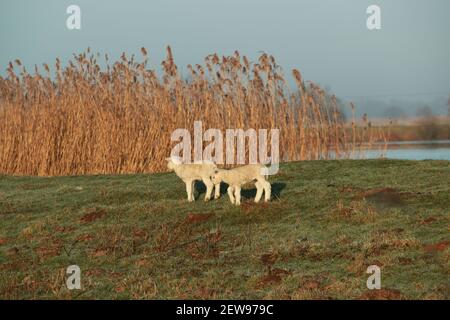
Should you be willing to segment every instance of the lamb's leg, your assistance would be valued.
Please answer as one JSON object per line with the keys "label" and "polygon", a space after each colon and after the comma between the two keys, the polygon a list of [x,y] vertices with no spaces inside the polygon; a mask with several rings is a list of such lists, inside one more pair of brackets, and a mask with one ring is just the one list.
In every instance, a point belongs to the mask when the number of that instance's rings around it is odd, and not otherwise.
{"label": "lamb's leg", "polygon": [[212,193],[214,185],[212,182],[209,178],[203,178],[203,181],[206,186],[207,190],[206,189],[205,201],[209,201],[211,198]]}
{"label": "lamb's leg", "polygon": [[190,181],[190,180],[185,182],[186,184],[186,190],[188,198],[188,202],[193,202],[194,200],[193,191],[193,187],[194,181]]}
{"label": "lamb's leg", "polygon": [[271,197],[271,184],[267,181],[265,181],[263,185],[264,185],[265,202],[269,201]]}
{"label": "lamb's leg", "polygon": [[263,185],[258,181],[256,181],[255,185],[257,189],[257,191],[256,196],[254,201],[255,203],[259,202],[262,196],[262,194],[264,190]]}
{"label": "lamb's leg", "polygon": [[240,205],[241,203],[241,188],[240,186],[236,186],[235,189],[235,203],[236,205]]}
{"label": "lamb's leg", "polygon": [[216,184],[215,183],[214,188],[215,192],[214,199],[216,199],[220,198],[220,183]]}
{"label": "lamb's leg", "polygon": [[231,203],[233,204],[235,203],[235,199],[233,193],[234,190],[233,187],[229,186],[227,190]]}
{"label": "lamb's leg", "polygon": [[191,198],[194,203],[195,200],[195,194],[194,196],[195,190],[195,181],[194,179],[191,183]]}

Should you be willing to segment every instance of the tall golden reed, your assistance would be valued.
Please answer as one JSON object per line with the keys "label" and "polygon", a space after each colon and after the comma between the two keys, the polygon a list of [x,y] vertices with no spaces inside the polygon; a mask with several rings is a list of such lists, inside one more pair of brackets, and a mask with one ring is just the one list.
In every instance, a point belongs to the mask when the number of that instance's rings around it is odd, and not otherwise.
{"label": "tall golden reed", "polygon": [[46,63],[42,74],[37,68],[33,74],[28,73],[19,60],[9,64],[7,78],[0,78],[0,173],[19,175],[67,175],[157,172],[165,169],[164,158],[168,156],[173,145],[169,138],[175,128],[193,129],[194,120],[203,121],[203,129],[216,128],[224,130],[228,128],[280,129],[280,154],[282,161],[337,158],[346,157],[363,143],[373,141],[376,134],[367,125],[364,129],[346,125],[334,97],[329,96],[318,86],[312,83],[306,86],[299,71],[293,70],[296,88],[290,87],[273,57],[263,53],[254,64],[236,51],[233,55],[220,58],[217,54],[207,55],[203,65],[188,66],[189,76],[182,78],[168,46],[166,59],[162,63],[163,73],[160,78],[155,71],[147,68],[147,51],[142,47],[143,60],[139,62],[123,54],[118,62],[110,63],[106,54],[106,67],[102,69],[97,60],[101,56],[87,51],[74,57],[64,69],[56,59],[54,76]]}

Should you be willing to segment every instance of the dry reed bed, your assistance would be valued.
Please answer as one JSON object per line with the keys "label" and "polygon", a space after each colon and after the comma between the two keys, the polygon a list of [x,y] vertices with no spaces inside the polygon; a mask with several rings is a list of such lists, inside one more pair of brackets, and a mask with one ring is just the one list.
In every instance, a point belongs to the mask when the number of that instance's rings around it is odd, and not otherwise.
{"label": "dry reed bed", "polygon": [[19,175],[68,175],[155,172],[165,170],[163,158],[169,155],[174,143],[170,141],[171,132],[177,128],[187,128],[192,131],[194,120],[203,121],[203,129],[216,128],[224,130],[228,128],[280,129],[280,157],[285,161],[312,159],[325,159],[333,157],[332,152],[339,158],[347,157],[364,143],[386,138],[383,131],[375,132],[366,118],[363,127],[355,126],[355,118],[350,124],[346,124],[334,96],[330,97],[318,86],[311,83],[306,86],[299,71],[293,70],[296,88],[290,87],[273,57],[263,53],[254,64],[236,51],[234,55],[220,58],[215,53],[206,57],[203,65],[188,66],[189,74],[186,78],[181,77],[169,46],[166,59],[162,63],[163,74],[159,76],[155,71],[147,68],[147,51],[142,47],[143,60],[139,62],[123,54],[118,62],[111,63],[105,54],[105,68],[101,68],[98,60],[101,56],[87,51],[74,57],[64,69],[56,59],[55,74],[51,73],[48,65],[41,71],[36,68],[33,74],[27,72],[19,60],[9,64],[7,78],[0,77],[0,173]]}

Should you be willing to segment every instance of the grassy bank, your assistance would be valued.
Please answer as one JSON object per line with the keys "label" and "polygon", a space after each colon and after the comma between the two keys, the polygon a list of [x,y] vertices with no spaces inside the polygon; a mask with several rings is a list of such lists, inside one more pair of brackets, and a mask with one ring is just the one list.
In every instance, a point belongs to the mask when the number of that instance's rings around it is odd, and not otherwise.
{"label": "grassy bank", "polygon": [[[192,204],[185,200],[184,184],[172,173],[147,175],[62,177],[58,178],[0,177],[0,298],[61,298],[65,299],[122,298],[282,298],[293,299],[336,298],[430,298],[450,298],[449,285],[450,161],[343,160],[339,161],[308,161],[282,165],[278,175],[270,178],[273,188],[273,202],[266,204],[255,204],[247,199],[240,208],[231,205],[224,194],[221,200],[204,203],[200,194],[205,192],[201,184],[197,186],[197,201]],[[73,263],[81,267],[82,290],[69,291],[65,286],[65,268]],[[373,263],[381,267],[382,290],[371,291],[366,288],[366,268]],[[252,198],[256,191],[250,187],[243,195]]]}

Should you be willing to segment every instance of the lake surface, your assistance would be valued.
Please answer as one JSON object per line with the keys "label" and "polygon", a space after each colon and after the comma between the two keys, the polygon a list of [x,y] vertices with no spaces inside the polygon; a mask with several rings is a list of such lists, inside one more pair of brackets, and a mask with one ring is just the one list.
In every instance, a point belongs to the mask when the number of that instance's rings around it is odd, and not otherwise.
{"label": "lake surface", "polygon": [[450,140],[437,140],[435,141],[398,141],[389,142],[388,144],[386,153],[381,152],[379,149],[383,147],[384,143],[376,145],[373,150],[367,150],[364,157],[370,159],[384,157],[390,159],[420,160],[450,160]]}

